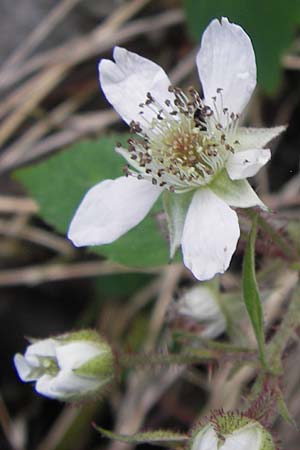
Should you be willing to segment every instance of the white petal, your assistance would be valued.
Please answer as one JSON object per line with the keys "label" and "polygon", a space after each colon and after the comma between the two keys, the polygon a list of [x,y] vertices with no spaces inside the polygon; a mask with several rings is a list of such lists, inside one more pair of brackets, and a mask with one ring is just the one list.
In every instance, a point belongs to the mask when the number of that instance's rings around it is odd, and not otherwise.
{"label": "white petal", "polygon": [[47,374],[44,374],[37,382],[35,386],[35,389],[38,393],[50,398],[57,398],[57,397],[56,393],[51,390],[51,383],[54,377],[51,376]]}
{"label": "white petal", "polygon": [[189,268],[197,279],[202,280],[208,280],[218,273],[224,273],[228,267],[233,253],[235,251],[240,232],[237,215],[227,204],[208,189],[198,189],[195,193],[187,214],[183,232],[182,248],[184,264]]}
{"label": "white petal", "polygon": [[262,438],[262,433],[256,425],[247,426],[242,429],[238,430],[227,437],[224,444],[220,448],[220,450],[261,450]]}
{"label": "white petal", "polygon": [[271,153],[269,149],[248,149],[250,150],[239,151],[232,155],[230,155],[227,161],[226,166],[227,171],[231,179],[234,180],[242,179],[254,176],[269,160],[271,156]]}
{"label": "white petal", "polygon": [[[113,55],[115,62],[103,59],[99,64],[99,74],[101,87],[107,99],[125,122],[130,123],[132,120],[137,121],[142,121],[140,113],[141,109],[138,105],[145,102],[147,93],[150,92],[154,98],[163,104],[166,99],[174,100],[174,96],[168,90],[171,83],[168,77],[162,68],[153,62],[123,48],[115,47]],[[155,114],[148,108],[143,108],[144,113],[143,115],[147,120],[151,121]]]}
{"label": "white petal", "polygon": [[275,138],[285,130],[287,126],[279,126],[271,128],[250,128],[242,127],[238,128],[236,133],[235,138],[240,144],[240,148],[243,150],[255,148],[261,148],[268,144],[271,140]]}
{"label": "white petal", "polygon": [[221,111],[226,107],[230,113],[240,114],[248,102],[256,84],[256,65],[254,51],[249,37],[240,26],[230,23],[227,18],[222,18],[221,24],[216,18],[211,22],[203,34],[200,49],[197,56],[197,66],[204,93],[205,103],[213,107],[212,97],[216,96],[216,90],[221,87],[222,90],[223,105],[221,106],[220,94],[217,99],[218,110]]}
{"label": "white petal", "polygon": [[76,246],[95,245],[107,244],[113,242],[143,220],[162,191],[162,189],[145,180],[139,180],[130,176],[128,177],[121,177],[114,180],[106,180],[96,185],[88,191],[78,208],[70,225],[68,236]]}
{"label": "white petal", "polygon": [[218,439],[216,434],[212,426],[208,425],[201,431],[198,434],[195,438],[193,442],[191,450],[218,450]]}
{"label": "white petal", "polygon": [[99,355],[101,351],[97,345],[90,343],[78,341],[79,342],[73,342],[67,343],[57,348],[57,358],[58,366],[63,369],[76,369],[87,362],[89,360]]}
{"label": "white petal", "polygon": [[34,356],[49,357],[55,357],[56,355],[56,349],[57,343],[54,339],[51,338],[38,341],[34,343],[29,346],[28,347],[25,353],[26,358]]}
{"label": "white petal", "polygon": [[14,357],[14,364],[20,378],[23,382],[33,381],[37,379],[37,378],[38,377],[33,374],[36,373],[36,366],[31,364],[24,356],[20,354],[16,354]]}
{"label": "white petal", "polygon": [[257,206],[265,210],[269,210],[260,199],[252,188],[247,180],[231,180],[226,172],[211,183],[210,188],[215,194],[223,200],[229,205],[235,207],[247,208]]}
{"label": "white petal", "polygon": [[197,320],[203,321],[213,319],[221,315],[220,309],[212,289],[206,286],[196,285],[185,293],[180,301],[180,304],[178,309],[179,313],[193,318]]}
{"label": "white petal", "polygon": [[102,384],[99,380],[82,377],[76,375],[68,370],[64,370],[59,372],[57,376],[51,377],[47,375],[42,376],[37,382],[35,388],[37,392],[48,397],[63,400],[67,400],[73,398],[97,389]]}

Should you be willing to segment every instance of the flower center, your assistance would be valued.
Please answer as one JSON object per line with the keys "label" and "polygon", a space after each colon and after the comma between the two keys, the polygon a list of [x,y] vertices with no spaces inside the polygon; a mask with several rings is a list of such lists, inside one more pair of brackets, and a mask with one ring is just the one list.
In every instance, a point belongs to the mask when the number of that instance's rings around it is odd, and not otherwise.
{"label": "flower center", "polygon": [[[169,91],[175,96],[173,102],[168,99],[162,105],[148,92],[146,102],[141,104],[141,122],[131,122],[131,131],[136,134],[137,138],[128,140],[129,146],[128,151],[129,155],[126,159],[138,173],[130,171],[126,166],[125,174],[136,176],[141,179],[151,179],[153,184],[165,185],[172,191],[185,191],[210,183],[213,179],[225,166],[229,154],[234,152],[234,138],[238,120],[238,116],[229,112],[226,108],[219,112],[216,106],[216,98],[213,99],[214,109],[206,106],[195,89],[190,88],[188,96],[178,88],[170,87]],[[154,117],[150,122],[143,116],[146,108],[150,109]],[[222,96],[221,89],[217,89],[217,95]]]}

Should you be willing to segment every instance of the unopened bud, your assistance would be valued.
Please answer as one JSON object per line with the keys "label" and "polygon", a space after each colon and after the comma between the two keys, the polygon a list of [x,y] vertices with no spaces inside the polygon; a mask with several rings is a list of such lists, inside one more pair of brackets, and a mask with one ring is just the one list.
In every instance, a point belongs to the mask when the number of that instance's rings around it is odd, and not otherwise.
{"label": "unopened bud", "polygon": [[201,325],[201,336],[209,339],[213,339],[222,334],[226,329],[226,321],[223,312],[222,312],[218,302],[218,293],[215,288],[208,283],[201,283],[187,290],[178,301],[176,308],[178,314],[193,320]]}
{"label": "unopened bud", "polygon": [[85,400],[103,390],[112,380],[114,376],[114,357],[110,347],[94,330],[84,330],[79,332],[69,333],[52,338],[42,340],[38,340],[28,346],[24,355],[16,354],[14,358],[14,363],[17,370],[18,374],[22,381],[27,382],[33,381],[37,392],[47,397],[64,401],[75,401]]}
{"label": "unopened bud", "polygon": [[231,450],[235,449],[242,450],[275,450],[273,439],[271,435],[259,422],[244,416],[242,416],[237,413],[220,413],[214,416],[212,420],[203,428],[194,434],[191,450]]}

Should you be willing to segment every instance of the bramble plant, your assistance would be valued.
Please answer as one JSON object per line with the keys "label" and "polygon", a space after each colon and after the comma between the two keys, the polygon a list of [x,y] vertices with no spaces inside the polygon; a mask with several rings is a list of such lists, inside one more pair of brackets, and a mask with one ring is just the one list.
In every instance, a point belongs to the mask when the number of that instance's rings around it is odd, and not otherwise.
{"label": "bramble plant", "polygon": [[[258,173],[271,157],[269,142],[285,131],[285,125],[269,128],[247,128],[242,125],[242,115],[256,86],[256,62],[251,40],[243,28],[224,18],[212,20],[204,31],[195,61],[202,88],[183,89],[173,86],[163,69],[155,63],[123,48],[114,47],[112,60],[102,59],[99,64],[100,86],[106,98],[130,128],[130,135],[115,144],[116,153],[125,159],[124,176],[118,176],[119,162],[113,154],[113,139],[102,138],[103,147],[90,152],[79,146],[74,153],[74,179],[80,171],[80,188],[69,186],[67,213],[52,209],[49,203],[55,196],[44,199],[41,191],[37,194],[43,218],[67,234],[75,246],[103,246],[96,250],[111,260],[138,267],[160,267],[168,262],[168,255],[173,262],[166,271],[178,267],[180,246],[187,277],[196,279],[194,285],[179,292],[177,301],[164,310],[165,330],[156,350],[126,351],[109,344],[93,330],[82,330],[31,342],[24,355],[17,354],[14,359],[16,370],[23,381],[35,383],[35,391],[47,397],[68,402],[86,402],[108,392],[121,380],[120,375],[146,366],[148,370],[172,366],[202,365],[209,367],[219,364],[229,367],[227,378],[234,377],[242,368],[250,372],[244,403],[239,410],[212,410],[186,434],[168,430],[147,431],[130,435],[120,434],[95,426],[106,437],[129,443],[147,443],[194,450],[275,450],[278,444],[271,431],[273,421],[280,413],[285,420],[292,422],[282,393],[283,355],[300,319],[300,296],[295,281],[283,319],[274,331],[266,333],[264,322],[265,291],[261,294],[256,275],[255,252],[257,240],[266,237],[272,241],[280,258],[295,275],[299,267],[299,248],[293,243],[293,236],[273,226],[269,219],[271,212],[246,179]],[[239,239],[244,252],[241,285],[243,303],[239,294],[229,296],[222,284],[220,275],[228,269]],[[93,164],[92,175],[86,182],[84,165],[80,164],[80,157],[88,159],[97,152],[101,175],[97,178],[98,165]],[[57,155],[48,163],[40,163],[41,175],[45,167],[53,174],[63,162],[63,156]],[[158,228],[158,214],[168,231],[169,252],[165,250],[165,238]],[[21,170],[18,176],[34,192],[25,175],[36,168]],[[161,247],[157,256],[143,255],[143,249]],[[247,315],[253,331],[244,332]],[[63,193],[59,180],[56,188]],[[125,236],[130,230],[132,241]],[[268,269],[262,276],[268,278]]]}

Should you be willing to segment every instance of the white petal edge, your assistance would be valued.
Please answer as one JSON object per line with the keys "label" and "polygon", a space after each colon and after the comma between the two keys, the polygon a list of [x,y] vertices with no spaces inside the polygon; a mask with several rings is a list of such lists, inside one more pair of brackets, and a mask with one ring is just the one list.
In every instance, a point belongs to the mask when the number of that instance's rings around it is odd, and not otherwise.
{"label": "white petal edge", "polygon": [[224,273],[228,267],[230,263],[232,255],[235,250],[240,233],[237,215],[225,202],[218,197],[210,189],[198,189],[194,195],[187,214],[184,226],[182,242],[182,246],[183,260],[186,267],[190,269],[196,278],[203,281],[213,278],[218,273]]}
{"label": "white petal edge", "polygon": [[250,425],[243,428],[229,435],[226,439],[224,444],[220,448],[220,450],[261,450],[262,446],[262,433],[257,425]]}
{"label": "white petal edge", "polygon": [[217,95],[217,108],[219,112],[228,107],[229,113],[240,114],[248,102],[256,85],[256,67],[255,56],[250,38],[241,27],[229,22],[228,19],[223,17],[221,21],[214,19],[208,26],[204,32],[202,37],[201,46],[196,59],[200,80],[202,84],[205,99],[205,103],[214,108],[212,97],[216,96],[216,89],[222,88],[222,103],[219,95]]}
{"label": "white petal edge", "polygon": [[202,429],[196,436],[193,442],[191,450],[218,450],[218,439],[216,433],[211,425],[208,425]]}
{"label": "white petal edge", "polygon": [[17,353],[14,357],[14,364],[18,374],[19,378],[24,382],[33,381],[37,379],[38,378],[32,374],[35,372],[36,367],[35,365],[31,365],[29,361],[22,355]]}
{"label": "white petal edge", "polygon": [[47,374],[43,374],[38,380],[35,385],[35,390],[40,394],[52,399],[58,398],[56,394],[56,393],[51,390],[51,383],[54,377]]}
{"label": "white petal edge", "polygon": [[54,339],[50,338],[46,339],[40,340],[28,346],[28,347],[25,353],[25,357],[37,356],[48,357],[55,357],[56,355],[56,348],[58,344],[57,343]]}
{"label": "white petal edge", "polygon": [[43,375],[37,382],[35,388],[37,392],[47,397],[62,400],[67,400],[81,395],[89,392],[93,390],[97,390],[101,385],[100,381],[95,379],[91,379],[87,377],[81,377],[76,375],[71,371],[67,370],[63,370],[58,373],[54,378],[48,375]]}
{"label": "white petal edge", "polygon": [[261,148],[267,145],[270,141],[274,139],[286,130],[286,126],[276,126],[278,127],[266,128],[250,128],[242,127],[238,128],[235,137],[235,139],[239,142],[241,150],[245,150],[255,148]]}
{"label": "white petal edge", "polygon": [[239,151],[234,154],[229,156],[226,164],[226,168],[229,176],[232,180],[236,180],[243,179],[254,176],[271,158],[271,154],[270,149],[248,149],[250,150]]}
{"label": "white petal edge", "polygon": [[79,342],[72,342],[61,345],[57,350],[57,358],[58,366],[62,369],[76,369],[90,360],[102,353],[97,345],[92,343],[77,341]]}
{"label": "white petal edge", "polygon": [[121,177],[114,180],[106,180],[96,185],[88,191],[78,208],[70,225],[68,236],[75,246],[98,245],[107,244],[113,242],[143,220],[162,191],[162,189],[153,185],[148,181],[129,176],[130,177]]}
{"label": "white petal edge", "polygon": [[[147,59],[125,49],[120,47],[115,47],[113,54],[115,62],[110,60],[102,59],[99,64],[99,74],[100,84],[106,97],[109,102],[128,125],[132,120],[141,122],[142,125],[148,124],[143,120],[143,116],[147,121],[151,121],[155,114],[147,107],[141,109],[139,105],[145,102],[147,93],[151,92],[152,96],[162,104],[168,99],[173,100],[175,96],[167,90],[171,84],[168,77],[162,68],[155,63]],[[141,116],[140,110],[144,111]]]}

